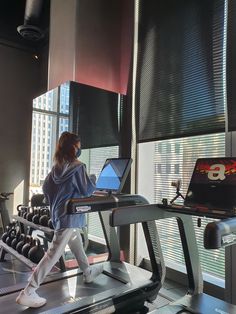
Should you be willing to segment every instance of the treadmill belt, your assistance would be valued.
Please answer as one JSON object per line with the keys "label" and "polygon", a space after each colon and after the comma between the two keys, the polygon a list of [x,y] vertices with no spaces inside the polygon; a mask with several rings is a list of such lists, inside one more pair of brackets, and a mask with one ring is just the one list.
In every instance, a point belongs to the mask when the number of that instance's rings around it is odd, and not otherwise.
{"label": "treadmill belt", "polygon": [[52,310],[66,304],[70,305],[85,298],[93,300],[95,295],[111,289],[117,288],[124,285],[124,284],[114,279],[103,274],[102,274],[92,283],[88,284],[84,284],[83,280],[81,275],[75,276],[65,279],[60,280],[53,282],[48,283],[41,286],[38,291],[39,295],[47,299],[47,303],[42,307],[37,309],[33,309],[29,308],[16,304],[15,300],[19,292],[6,295],[1,297],[1,313],[20,313],[24,312],[24,314],[33,313],[39,313],[46,312]]}
{"label": "treadmill belt", "polygon": [[190,312],[183,307],[184,306],[178,305],[167,305],[169,306],[165,306],[161,308],[159,308],[156,310],[150,313],[156,314],[154,313],[161,314],[190,314],[193,312]]}

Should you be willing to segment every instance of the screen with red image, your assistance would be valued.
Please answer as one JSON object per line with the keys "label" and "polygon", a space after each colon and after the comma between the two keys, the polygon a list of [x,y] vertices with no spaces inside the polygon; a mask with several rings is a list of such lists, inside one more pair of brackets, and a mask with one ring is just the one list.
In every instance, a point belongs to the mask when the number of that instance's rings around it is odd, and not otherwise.
{"label": "screen with red image", "polygon": [[202,158],[197,160],[192,176],[187,193],[185,200],[185,206],[191,206],[207,207],[210,209],[217,209],[227,211],[234,211],[234,208],[236,208],[236,158],[231,157],[227,158]]}

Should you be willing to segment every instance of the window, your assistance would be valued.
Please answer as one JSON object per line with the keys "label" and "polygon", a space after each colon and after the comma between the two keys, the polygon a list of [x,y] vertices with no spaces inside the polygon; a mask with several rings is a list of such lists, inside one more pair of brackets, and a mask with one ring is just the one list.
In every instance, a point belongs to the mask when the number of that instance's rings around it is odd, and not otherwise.
{"label": "window", "polygon": [[[137,136],[138,142],[154,141],[154,140],[223,132],[225,128],[225,93],[224,89],[225,75],[225,50],[226,34],[225,30],[227,11],[226,13],[225,1],[219,0],[206,1],[186,0],[179,1],[165,0],[140,0],[139,16],[137,70],[136,88]],[[172,152],[175,147],[169,147],[168,142],[164,148]]]}
{"label": "window", "polygon": [[68,92],[68,82],[59,87],[33,100],[32,132],[31,155],[31,164],[30,187],[30,198],[35,193],[39,193],[41,188],[42,180],[52,167],[53,156],[57,139],[63,131],[69,131],[69,98],[59,98],[58,95],[63,88],[67,94]]}
{"label": "window", "polygon": [[[107,158],[113,158],[118,157],[119,151],[119,147],[117,146],[111,146],[113,147],[109,147],[95,148],[82,150],[81,158],[79,159],[85,163],[87,167],[88,173],[93,174],[95,174],[97,178]],[[88,224],[88,228],[89,238],[95,240],[95,241],[105,243],[103,232],[98,213],[95,212],[88,215],[87,220]]]}
{"label": "window", "polygon": [[69,114],[69,96],[70,84],[71,83],[67,82],[61,86],[60,91],[60,113],[67,114]]}
{"label": "window", "polygon": [[[225,156],[225,137],[224,133],[218,133],[216,134],[206,135],[169,140],[139,144],[139,158],[138,171],[139,175],[138,182],[138,193],[147,197],[151,203],[160,203],[163,197],[170,201],[175,195],[175,190],[171,185],[171,181],[178,179],[182,180],[181,192],[184,196],[187,191],[188,186],[195,163],[196,159],[202,157],[214,157]],[[169,218],[168,220],[157,222],[158,231],[160,235],[164,257],[167,263],[183,264],[184,260],[176,222]],[[203,272],[204,271],[217,277],[224,278],[224,249],[216,250],[205,250],[203,246],[203,231],[206,224],[213,219],[202,219],[202,224],[201,228],[197,228],[197,219],[194,218],[195,229]],[[147,181],[141,178],[151,174],[151,168],[161,164],[165,167],[170,167],[170,159],[174,166],[178,171],[162,173],[158,172],[153,173],[149,180],[150,184],[148,186],[142,183]],[[160,143],[164,146],[168,147],[173,146],[179,146],[179,155],[173,150],[171,155],[165,149],[161,154],[158,149]],[[152,154],[152,164],[145,163],[146,154]],[[177,201],[181,202],[181,198]]]}
{"label": "window", "polygon": [[158,143],[157,148],[158,148],[158,152],[161,153],[162,153],[162,143]]}
{"label": "window", "polygon": [[[82,150],[86,148],[103,147],[119,145],[119,119],[120,101],[121,97],[116,93],[107,91],[75,82],[66,82],[60,86],[44,94],[33,100],[32,135],[31,158],[31,169],[35,169],[36,173],[46,174],[52,165],[53,156],[55,149],[56,142],[61,133],[65,131],[72,131],[79,134],[81,139]],[[30,176],[31,193],[33,193],[34,187],[37,187],[37,192],[42,182],[40,176]],[[103,156],[103,161],[106,156],[114,156],[111,148],[105,149],[101,149]],[[95,154],[97,159],[101,154],[100,152]],[[98,167],[101,167],[98,161]]]}
{"label": "window", "polygon": [[[185,0],[174,2],[170,0],[148,1],[140,0],[138,34],[136,94],[136,118],[138,149],[138,193],[145,196],[150,202],[161,202],[162,198],[172,199],[175,195],[175,190],[171,185],[171,180],[182,179],[181,193],[186,193],[189,182],[196,159],[202,157],[225,156],[225,122],[226,92],[225,88],[226,76],[225,66],[226,62],[226,53],[227,1],[216,0],[208,1]],[[165,258],[169,262],[177,264],[183,264],[183,258],[177,238],[178,233],[176,224],[170,219],[164,225],[157,221],[157,225],[161,235]],[[220,278],[224,277],[224,250],[215,252],[203,250],[202,241],[202,229],[195,227],[203,270]],[[148,178],[151,184],[143,184],[143,178]],[[138,255],[143,253],[140,248]],[[147,164],[147,155],[149,160]]]}
{"label": "window", "polygon": [[174,167],[174,174],[179,174],[179,164],[175,164]]}
{"label": "window", "polygon": [[171,164],[166,164],[166,174],[171,174]]}

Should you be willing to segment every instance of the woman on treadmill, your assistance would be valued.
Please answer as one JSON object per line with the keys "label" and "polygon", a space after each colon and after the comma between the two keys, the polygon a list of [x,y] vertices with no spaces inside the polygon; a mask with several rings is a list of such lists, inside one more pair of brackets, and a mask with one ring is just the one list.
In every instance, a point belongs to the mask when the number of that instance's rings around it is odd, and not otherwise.
{"label": "woman on treadmill", "polygon": [[68,199],[73,198],[85,197],[89,196],[95,191],[95,175],[89,177],[86,171],[85,165],[77,159],[81,153],[81,146],[80,139],[76,134],[65,132],[60,135],[54,157],[54,165],[51,171],[45,179],[43,187],[43,191],[50,207],[52,223],[55,230],[53,239],[49,248],[33,272],[25,289],[21,291],[16,300],[18,304],[34,308],[41,307],[46,303],[46,299],[39,296],[36,291],[47,275],[62,255],[67,244],[68,244],[73,254],[74,254],[83,273],[83,278],[85,283],[91,283],[103,270],[102,265],[95,265],[90,267],[87,257],[84,251],[81,236],[78,228],[85,227],[85,214],[73,215],[68,215],[64,207],[65,203]]}

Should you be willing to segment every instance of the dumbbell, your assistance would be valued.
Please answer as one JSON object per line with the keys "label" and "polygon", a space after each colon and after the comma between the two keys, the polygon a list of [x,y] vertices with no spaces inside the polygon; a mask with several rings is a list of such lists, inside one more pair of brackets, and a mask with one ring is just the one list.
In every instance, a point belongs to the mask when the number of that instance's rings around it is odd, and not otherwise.
{"label": "dumbbell", "polygon": [[22,248],[21,253],[23,255],[28,258],[28,254],[30,250],[33,246],[33,238],[30,236],[26,236],[25,243]]}
{"label": "dumbbell", "polygon": [[28,257],[32,262],[37,264],[41,260],[44,255],[44,251],[40,243],[40,240],[37,238],[33,240],[33,245],[31,249],[30,249],[28,253]]}

